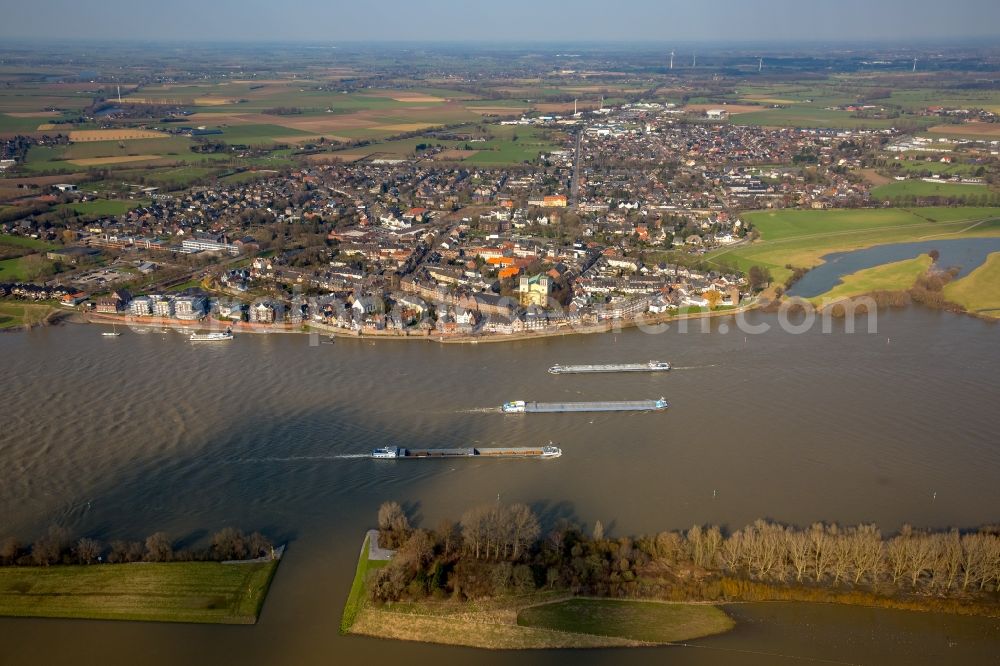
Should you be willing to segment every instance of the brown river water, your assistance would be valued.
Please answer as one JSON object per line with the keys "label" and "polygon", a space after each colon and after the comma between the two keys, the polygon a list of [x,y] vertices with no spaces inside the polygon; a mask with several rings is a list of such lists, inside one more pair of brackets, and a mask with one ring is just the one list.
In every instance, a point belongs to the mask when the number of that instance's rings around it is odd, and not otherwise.
{"label": "brown river water", "polygon": [[[728,607],[740,624],[732,633],[681,647],[619,651],[498,653],[338,636],[337,627],[361,540],[383,499],[399,499],[425,527],[479,503],[524,501],[533,506],[548,526],[565,517],[588,525],[600,518],[610,535],[652,532],[710,522],[736,528],[761,516],[791,523],[877,521],[886,533],[906,522],[928,527],[973,526],[1000,520],[1000,409],[1000,325],[911,307],[880,314],[877,334],[811,331],[805,334],[720,332],[724,319],[654,336],[638,331],[499,344],[455,345],[399,340],[343,340],[311,346],[306,335],[244,335],[229,343],[191,344],[179,333],[125,331],[120,338],[103,338],[98,327],[73,324],[0,336],[4,425],[0,438],[0,533],[32,538],[54,523],[101,539],[142,538],[159,529],[188,544],[225,525],[261,530],[290,545],[256,627],[231,627],[0,618],[0,664],[328,664],[408,658],[442,663],[545,664],[572,660],[584,664],[1000,663],[1000,620],[816,605],[751,604]],[[363,457],[373,446],[538,445],[551,440],[563,447],[564,457],[555,460],[377,461]],[[668,412],[505,415],[484,410],[507,400],[613,400],[657,398],[663,394],[672,404]],[[552,376],[545,369],[555,363],[648,361],[669,360],[676,370],[658,374]],[[752,313],[750,322],[776,324],[776,315]]]}

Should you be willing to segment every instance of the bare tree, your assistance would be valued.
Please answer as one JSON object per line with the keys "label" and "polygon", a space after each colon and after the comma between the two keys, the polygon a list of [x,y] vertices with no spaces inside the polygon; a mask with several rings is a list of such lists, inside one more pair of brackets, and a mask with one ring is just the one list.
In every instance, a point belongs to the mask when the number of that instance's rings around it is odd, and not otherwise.
{"label": "bare tree", "polygon": [[796,581],[801,582],[808,566],[811,561],[812,546],[809,534],[805,532],[794,530],[788,530],[785,535],[786,539],[786,548],[790,562],[795,572]]}
{"label": "bare tree", "polygon": [[825,525],[821,523],[814,523],[809,530],[809,535],[811,548],[813,559],[813,565],[816,582],[820,581],[825,574],[828,566],[831,555],[831,539]]}
{"label": "bare tree", "polygon": [[75,548],[77,559],[81,564],[89,565],[93,563],[100,555],[103,549],[102,545],[99,541],[89,538],[82,538],[77,541]]}
{"label": "bare tree", "polygon": [[64,528],[53,525],[49,529],[46,535],[39,539],[32,546],[31,555],[33,560],[36,565],[47,566],[59,563],[62,557],[62,553],[66,548],[69,542],[68,532]]}
{"label": "bare tree", "polygon": [[231,527],[226,527],[213,535],[211,548],[212,552],[216,559],[221,560],[238,560],[243,559],[246,555],[246,540],[245,535],[241,531]]}
{"label": "bare tree", "polygon": [[151,562],[166,562],[172,559],[173,551],[171,542],[164,532],[157,532],[147,538],[145,542],[145,551],[144,560]]}
{"label": "bare tree", "polygon": [[15,537],[7,537],[0,545],[0,561],[5,565],[9,565],[15,563],[21,551],[21,544]]}

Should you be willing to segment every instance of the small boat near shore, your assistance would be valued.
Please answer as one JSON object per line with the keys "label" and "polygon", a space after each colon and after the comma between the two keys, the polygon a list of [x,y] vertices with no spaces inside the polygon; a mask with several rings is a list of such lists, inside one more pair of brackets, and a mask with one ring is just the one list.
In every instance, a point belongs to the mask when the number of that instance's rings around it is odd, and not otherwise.
{"label": "small boat near shore", "polygon": [[119,332],[117,332],[116,325],[113,324],[113,328],[112,331],[105,331],[100,334],[104,337],[118,337],[122,334]]}
{"label": "small boat near shore", "polygon": [[193,333],[189,336],[189,340],[194,342],[201,341],[209,342],[226,341],[232,340],[234,337],[230,329],[228,329],[224,332],[198,333]]}

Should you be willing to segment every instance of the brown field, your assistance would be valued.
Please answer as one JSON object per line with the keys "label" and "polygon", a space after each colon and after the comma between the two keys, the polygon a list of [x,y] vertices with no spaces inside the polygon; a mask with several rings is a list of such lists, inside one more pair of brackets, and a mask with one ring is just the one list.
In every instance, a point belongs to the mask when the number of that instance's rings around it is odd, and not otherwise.
{"label": "brown field", "polygon": [[875,169],[863,169],[858,172],[865,178],[865,180],[873,186],[878,186],[888,184],[895,181],[891,178],[879,174]]}
{"label": "brown field", "polygon": [[1000,123],[970,122],[957,125],[939,125],[928,128],[928,132],[932,133],[965,136],[977,136],[1000,137]]}
{"label": "brown field", "polygon": [[4,115],[17,118],[46,118],[57,117],[61,115],[59,112],[53,111],[36,111],[34,112],[9,112]]}
{"label": "brown field", "polygon": [[[43,123],[38,126],[36,130],[41,131],[53,130],[58,128],[61,126],[56,124],[48,123]],[[62,126],[63,129],[68,129],[64,126]]]}
{"label": "brown field", "polygon": [[418,92],[404,91],[365,91],[365,95],[388,98],[398,102],[419,103],[439,103],[447,101],[447,99]]}
{"label": "brown field", "polygon": [[735,114],[757,112],[764,110],[764,107],[758,105],[722,104],[691,104],[685,106],[682,110],[686,112],[702,112],[711,109],[724,109],[731,115]]}
{"label": "brown field", "polygon": [[194,99],[194,104],[197,106],[219,106],[237,103],[237,101],[228,98],[206,97],[199,97]]}
{"label": "brown field", "polygon": [[443,161],[462,160],[472,156],[478,153],[478,150],[448,149],[434,156],[433,160]]}
{"label": "brown field", "polygon": [[98,141],[121,140],[166,138],[171,135],[161,132],[147,130],[127,129],[109,129],[107,130],[77,130],[69,132],[69,138],[71,142],[85,142]]}
{"label": "brown field", "polygon": [[769,97],[765,95],[746,95],[742,97],[743,100],[765,104],[797,104],[801,102],[793,100]]}
{"label": "brown field", "polygon": [[71,164],[79,166],[93,166],[123,163],[163,159],[160,155],[129,155],[127,156],[120,156],[76,159],[66,160]]}

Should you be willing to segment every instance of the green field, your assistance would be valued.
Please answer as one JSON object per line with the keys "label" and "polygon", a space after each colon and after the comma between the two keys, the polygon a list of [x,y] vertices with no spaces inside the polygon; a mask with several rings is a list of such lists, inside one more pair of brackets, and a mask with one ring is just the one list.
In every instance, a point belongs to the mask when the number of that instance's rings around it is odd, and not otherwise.
{"label": "green field", "polygon": [[136,208],[147,204],[147,201],[122,200],[99,199],[91,201],[64,204],[59,207],[71,210],[79,215],[98,216],[117,216]]}
{"label": "green field", "polygon": [[922,180],[911,179],[904,181],[898,181],[871,189],[871,198],[882,201],[896,201],[911,198],[929,198],[936,197],[944,199],[961,199],[974,202],[985,202],[991,195],[1000,200],[1000,194],[993,193],[988,186],[980,184],[967,184],[940,182],[934,183]]}
{"label": "green field", "polygon": [[946,300],[960,305],[970,312],[994,318],[1000,318],[1000,253],[992,253],[982,265],[963,278],[946,285],[943,291]]}
{"label": "green field", "polygon": [[[123,141],[99,141],[75,143],[64,146],[34,146],[30,149],[24,166],[26,170],[33,172],[53,171],[60,172],[74,172],[85,171],[91,166],[104,169],[133,168],[138,164],[168,164],[177,163],[203,165],[229,160],[230,155],[218,153],[196,153],[191,151],[194,140],[181,136]],[[141,161],[110,162],[98,165],[74,164],[68,160],[89,160],[97,158],[149,156]]]}
{"label": "green field", "polygon": [[45,241],[28,237],[4,234],[0,234],[0,245],[5,245],[21,247],[36,250],[51,249],[53,245]]}
{"label": "green field", "polygon": [[786,266],[810,268],[822,263],[822,257],[832,252],[852,250],[883,244],[940,238],[1000,236],[1000,208],[960,207],[927,207],[909,209],[805,210],[757,211],[743,215],[760,233],[761,239],[748,245],[714,251],[708,255],[708,260],[721,265],[731,265],[744,271],[755,265],[768,268],[778,282],[786,279],[793,273]]}
{"label": "green field", "polygon": [[933,261],[929,255],[922,255],[915,258],[882,265],[863,270],[844,276],[839,284],[829,291],[810,300],[816,304],[864,295],[879,291],[902,291],[911,288],[919,277],[931,267]]}
{"label": "green field", "polygon": [[347,633],[356,621],[358,615],[366,600],[366,584],[370,572],[385,566],[388,562],[381,560],[369,560],[369,537],[364,540],[353,580],[348,597],[345,603],[340,625],[340,633]]}
{"label": "green field", "polygon": [[[24,303],[16,301],[0,301],[0,329],[6,329],[24,326],[33,326],[46,320],[55,310],[49,304]],[[4,279],[0,273],[0,280]]]}
{"label": "green field", "polygon": [[770,109],[734,115],[730,122],[737,125],[754,125],[776,127],[853,129],[865,128],[870,129],[883,129],[898,127],[902,124],[929,127],[936,122],[926,118],[908,116],[900,118],[858,118],[851,112],[834,109],[820,108],[805,106],[790,106],[784,108]]}
{"label": "green field", "polygon": [[38,567],[0,567],[0,615],[17,616],[239,624],[255,624],[278,561],[259,563],[224,564],[213,562],[138,563],[134,564]]}
{"label": "green field", "polygon": [[470,149],[478,152],[461,160],[463,163],[486,166],[497,166],[517,164],[537,159],[539,154],[548,152],[560,148],[557,144],[547,139],[544,130],[532,127],[489,125],[486,135],[476,126],[467,126],[456,128],[455,132],[488,137],[487,141],[478,142],[443,140],[432,137],[419,137],[378,142],[373,142],[367,146],[355,148],[346,148],[342,152],[353,155],[404,157],[413,154],[419,144],[439,145],[446,149]]}
{"label": "green field", "polygon": [[653,643],[669,643],[726,632],[734,627],[734,622],[722,611],[714,606],[701,604],[681,604],[623,600],[572,599],[564,601],[530,607],[518,612],[517,621],[519,626],[536,627],[575,633],[617,637]]}
{"label": "green field", "polygon": [[27,267],[25,261],[27,256],[40,256],[36,255],[27,255],[4,260],[0,260],[0,282],[17,281],[26,281],[36,278]]}
{"label": "green field", "polygon": [[961,163],[957,162],[951,163],[946,163],[935,160],[929,161],[921,159],[915,160],[901,160],[892,164],[892,168],[896,168],[909,173],[921,173],[926,172],[931,174],[950,175],[972,175],[980,165]]}

